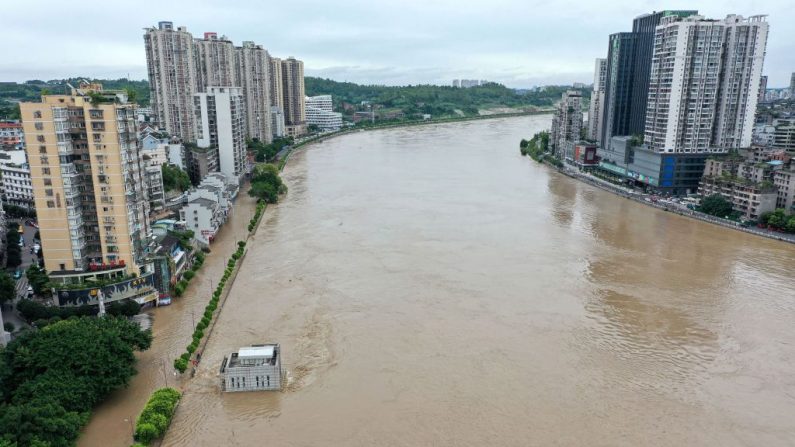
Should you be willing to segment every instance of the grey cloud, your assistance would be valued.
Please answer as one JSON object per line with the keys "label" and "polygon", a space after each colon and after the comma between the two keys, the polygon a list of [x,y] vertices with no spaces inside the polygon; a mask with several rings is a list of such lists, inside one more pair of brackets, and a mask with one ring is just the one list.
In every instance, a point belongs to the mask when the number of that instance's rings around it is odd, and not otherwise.
{"label": "grey cloud", "polygon": [[[688,5],[671,5],[661,0],[574,1],[510,0],[473,1],[461,0],[403,0],[396,2],[357,0],[334,2],[315,0],[293,0],[281,3],[246,0],[221,2],[210,0],[139,1],[134,5],[96,0],[82,0],[79,5],[53,0],[34,0],[26,2],[11,2],[3,7],[5,34],[11,37],[0,72],[0,80],[15,80],[82,75],[104,77],[128,73],[139,80],[146,76],[142,29],[164,19],[187,27],[196,37],[209,30],[228,35],[236,43],[250,39],[264,45],[273,55],[298,57],[305,61],[307,73],[342,80],[387,84],[448,83],[452,78],[469,77],[494,80],[516,87],[553,83],[591,82],[593,58],[606,56],[608,34],[630,29],[633,16],[668,7],[697,7],[704,15],[720,18],[729,13],[770,15],[771,31],[765,69],[772,86],[784,86],[795,69],[795,11],[782,0],[707,0]],[[85,20],[91,25],[75,27],[70,22]]]}

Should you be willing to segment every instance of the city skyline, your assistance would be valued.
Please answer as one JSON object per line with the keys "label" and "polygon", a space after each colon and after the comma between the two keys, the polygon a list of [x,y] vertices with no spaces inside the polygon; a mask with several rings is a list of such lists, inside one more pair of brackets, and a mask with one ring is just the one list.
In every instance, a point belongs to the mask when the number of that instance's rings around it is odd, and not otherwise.
{"label": "city skyline", "polygon": [[[642,4],[620,2],[542,6],[511,0],[501,0],[486,10],[482,5],[443,1],[430,4],[410,1],[388,6],[355,1],[331,8],[312,0],[303,0],[280,9],[263,10],[253,2],[219,6],[201,2],[173,2],[153,8],[119,9],[125,20],[94,21],[91,27],[63,29],[54,23],[74,11],[60,3],[42,0],[20,5],[7,5],[4,11],[12,38],[7,58],[11,62],[0,69],[0,80],[13,81],[87,76],[102,78],[146,79],[146,57],[141,49],[142,29],[163,20],[173,21],[175,26],[186,26],[195,37],[211,31],[226,36],[238,45],[245,40],[253,40],[278,57],[300,56],[305,63],[306,75],[367,84],[401,85],[418,83],[448,85],[455,78],[489,79],[513,87],[553,84],[590,83],[593,78],[593,58],[606,57],[607,35],[628,30],[627,20],[652,11],[673,8],[693,8],[705,16],[722,20],[726,14],[767,15],[771,28],[765,67],[771,88],[788,86],[793,67],[790,55],[795,51],[795,31],[786,25],[794,15],[782,2],[760,1],[750,6],[734,1],[667,4],[656,0]],[[97,8],[112,17],[114,6],[91,1],[85,6],[88,11]],[[261,26],[264,21],[288,25],[280,28]],[[72,57],[76,48],[83,49],[79,58]],[[102,46],[94,36],[103,35]],[[26,45],[13,45],[15,38]]]}

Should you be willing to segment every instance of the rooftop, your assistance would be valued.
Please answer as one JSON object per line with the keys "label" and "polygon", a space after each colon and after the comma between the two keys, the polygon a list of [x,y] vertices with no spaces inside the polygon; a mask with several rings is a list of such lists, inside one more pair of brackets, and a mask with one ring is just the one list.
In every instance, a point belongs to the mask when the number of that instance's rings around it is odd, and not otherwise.
{"label": "rooftop", "polygon": [[231,367],[249,367],[267,365],[275,365],[280,362],[279,357],[280,348],[278,344],[264,344],[262,345],[253,345],[250,347],[242,347],[236,352],[232,353],[226,366]]}
{"label": "rooftop", "polygon": [[213,209],[218,207],[218,202],[208,199],[200,197],[192,200],[188,203],[192,204],[194,203],[210,209]]}

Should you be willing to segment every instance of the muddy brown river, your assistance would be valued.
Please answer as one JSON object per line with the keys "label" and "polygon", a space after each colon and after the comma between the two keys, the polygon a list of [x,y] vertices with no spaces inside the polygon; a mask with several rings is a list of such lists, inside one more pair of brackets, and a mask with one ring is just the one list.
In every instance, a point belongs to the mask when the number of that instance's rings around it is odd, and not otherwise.
{"label": "muddy brown river", "polygon": [[[795,246],[699,222],[634,203],[559,174],[520,155],[517,141],[549,126],[549,116],[535,116],[357,133],[316,144],[294,155],[284,173],[290,192],[279,206],[269,208],[248,253],[194,379],[178,382],[187,391],[163,446],[484,446],[793,445],[795,434]],[[150,390],[166,381],[156,359],[177,354],[190,338],[190,308],[201,309],[207,295],[154,312],[155,347],[142,355],[141,376],[98,410],[80,445],[127,446],[130,441],[125,412],[139,411]],[[218,370],[223,356],[243,345],[280,342],[289,379],[284,393],[220,393]],[[235,237],[227,237],[217,249],[232,251]],[[236,219],[251,215],[244,205]],[[191,293],[210,293],[207,284]]]}

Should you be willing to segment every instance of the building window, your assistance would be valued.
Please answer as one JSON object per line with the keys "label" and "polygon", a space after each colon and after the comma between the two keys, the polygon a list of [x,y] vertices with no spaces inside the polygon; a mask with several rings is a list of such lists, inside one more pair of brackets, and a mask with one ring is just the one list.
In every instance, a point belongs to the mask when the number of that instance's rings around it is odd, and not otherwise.
{"label": "building window", "polygon": [[54,208],[55,206],[55,202],[52,200],[48,200],[46,203],[48,208]]}
{"label": "building window", "polygon": [[43,130],[43,123],[39,122],[36,122],[34,125],[35,129],[40,131]]}
{"label": "building window", "polygon": [[42,118],[42,114],[41,111],[37,111],[39,110],[35,111],[34,112],[33,114],[34,118]]}
{"label": "building window", "polygon": [[45,189],[45,195],[49,197],[52,197],[53,195],[53,190],[51,189]]}
{"label": "building window", "polygon": [[45,175],[49,175],[51,174],[50,169],[51,168],[42,168],[42,173]]}
{"label": "building window", "polygon": [[45,153],[47,152],[46,148],[47,150],[46,146],[42,145],[40,146],[39,147],[39,152],[41,153]]}
{"label": "building window", "polygon": [[52,182],[50,178],[46,178],[44,179],[43,179],[45,187],[46,186],[51,186],[52,184]]}
{"label": "building window", "polygon": [[37,141],[42,143],[46,142],[45,136],[43,135],[37,135]]}

